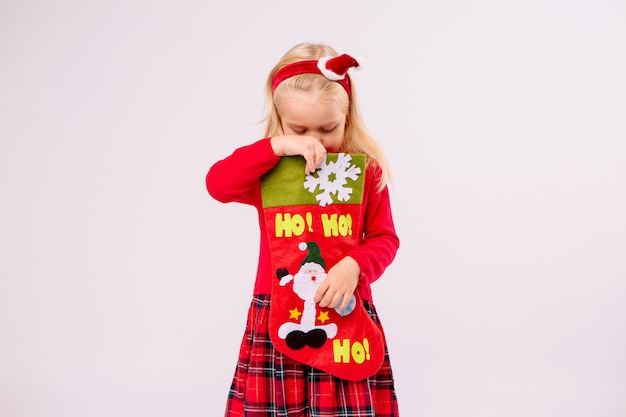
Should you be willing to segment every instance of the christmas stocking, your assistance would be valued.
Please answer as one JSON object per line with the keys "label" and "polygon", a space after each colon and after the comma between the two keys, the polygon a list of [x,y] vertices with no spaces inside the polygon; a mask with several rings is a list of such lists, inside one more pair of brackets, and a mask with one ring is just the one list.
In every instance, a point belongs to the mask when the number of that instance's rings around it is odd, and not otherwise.
{"label": "christmas stocking", "polygon": [[272,289],[269,326],[272,343],[282,353],[298,361],[347,380],[361,380],[376,373],[384,360],[384,344],[380,330],[367,313],[358,294],[354,294],[348,307],[341,311],[329,308],[321,308],[314,301],[315,292],[326,276],[326,272],[362,240],[359,233],[363,219],[363,198],[365,167],[365,154],[327,154],[326,159],[314,173],[304,175],[305,161],[301,156],[283,157],[276,167],[263,177],[261,183],[264,214],[268,230],[272,267],[275,273]]}

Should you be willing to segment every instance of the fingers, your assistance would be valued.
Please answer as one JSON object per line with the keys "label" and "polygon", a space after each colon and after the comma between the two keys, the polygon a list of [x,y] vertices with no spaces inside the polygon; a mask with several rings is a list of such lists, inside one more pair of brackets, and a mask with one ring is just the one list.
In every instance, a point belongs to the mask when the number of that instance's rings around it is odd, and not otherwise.
{"label": "fingers", "polygon": [[316,292],[315,301],[320,307],[325,308],[334,308],[341,303],[341,309],[345,308],[349,303],[352,294],[347,292],[338,291],[328,287],[324,288],[321,285]]}
{"label": "fingers", "polygon": [[325,308],[327,307],[332,308],[337,304],[339,300],[335,300],[338,294],[338,291],[330,287],[329,283],[323,282],[317,290],[315,296],[314,301],[319,304],[320,307]]}
{"label": "fingers", "polygon": [[329,270],[325,280],[320,285],[316,292],[314,300],[321,308],[334,308],[341,303],[341,307],[345,308],[348,304],[357,286],[360,273],[360,268],[353,258],[346,256],[339,262]]}
{"label": "fingers", "polygon": [[320,142],[315,139],[312,141],[308,141],[308,143],[304,143],[304,148],[301,154],[305,159],[306,163],[305,172],[307,175],[315,171],[316,168],[321,164],[324,159],[326,154],[326,150]]}
{"label": "fingers", "polygon": [[284,135],[271,138],[271,144],[275,154],[281,156],[299,155],[303,156],[306,162],[305,171],[307,175],[313,172],[322,162],[326,155],[326,150],[319,140],[310,136]]}
{"label": "fingers", "polygon": [[325,296],[329,287],[329,286],[327,282],[323,282],[317,289],[314,298],[314,302],[316,303],[320,303]]}
{"label": "fingers", "polygon": [[319,306],[323,308],[336,308],[340,305],[339,309],[337,310],[341,310],[347,307],[351,298],[351,294],[345,293],[342,296],[342,293],[336,292],[332,295],[328,291],[324,297],[320,302]]}
{"label": "fingers", "polygon": [[324,159],[325,153],[323,154],[317,154],[313,155],[310,157],[305,157],[306,162],[305,171],[307,175],[315,171],[317,167],[321,164]]}
{"label": "fingers", "polygon": [[334,308],[340,300],[339,294],[337,292],[327,291],[326,292],[324,296],[319,303],[319,306],[323,308]]}

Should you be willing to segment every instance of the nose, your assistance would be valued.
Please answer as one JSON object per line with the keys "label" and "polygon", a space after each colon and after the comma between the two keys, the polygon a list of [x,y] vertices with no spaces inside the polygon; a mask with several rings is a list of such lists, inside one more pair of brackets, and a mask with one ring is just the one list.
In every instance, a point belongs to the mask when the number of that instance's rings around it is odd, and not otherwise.
{"label": "nose", "polygon": [[316,276],[312,276],[311,279],[312,281],[316,281]]}

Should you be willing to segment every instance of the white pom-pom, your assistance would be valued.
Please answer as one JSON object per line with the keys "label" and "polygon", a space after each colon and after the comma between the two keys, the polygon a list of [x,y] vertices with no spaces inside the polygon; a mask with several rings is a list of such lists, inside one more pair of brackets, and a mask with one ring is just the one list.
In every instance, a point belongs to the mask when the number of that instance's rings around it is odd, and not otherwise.
{"label": "white pom-pom", "polygon": [[305,251],[307,248],[307,246],[306,242],[300,242],[298,246],[298,247],[301,251]]}
{"label": "white pom-pom", "polygon": [[318,63],[317,64],[318,68],[322,74],[328,79],[334,81],[338,81],[344,79],[345,75],[341,74],[338,74],[331,70],[326,67],[328,60],[335,58],[331,56],[325,56],[318,59]]}

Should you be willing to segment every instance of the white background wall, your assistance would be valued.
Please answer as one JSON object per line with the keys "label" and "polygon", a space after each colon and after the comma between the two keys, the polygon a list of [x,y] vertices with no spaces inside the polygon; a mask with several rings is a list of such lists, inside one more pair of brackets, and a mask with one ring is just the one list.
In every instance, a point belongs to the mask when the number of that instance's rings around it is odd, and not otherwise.
{"label": "white background wall", "polygon": [[340,51],[366,57],[365,68],[353,76],[367,123],[386,149],[396,177],[391,197],[402,245],[395,262],[374,288],[376,302],[387,332],[403,416],[454,417],[626,416],[626,5],[622,0],[433,1],[393,2],[350,0],[331,2],[262,1],[61,0],[56,2],[3,0],[0,4],[0,411],[1,417],[222,416],[252,290],[258,243],[255,211],[249,207],[219,204],[206,194],[203,177],[212,163],[260,136],[265,74],[288,48],[300,41],[328,42]]}

